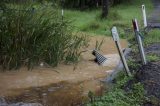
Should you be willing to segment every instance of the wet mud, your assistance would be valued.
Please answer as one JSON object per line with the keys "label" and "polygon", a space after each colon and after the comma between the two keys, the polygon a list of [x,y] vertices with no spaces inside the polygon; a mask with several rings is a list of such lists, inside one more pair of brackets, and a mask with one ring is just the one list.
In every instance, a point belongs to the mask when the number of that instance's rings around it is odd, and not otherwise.
{"label": "wet mud", "polygon": [[[146,90],[145,94],[147,95],[145,95],[147,99],[146,100],[142,106],[160,106],[160,61],[158,60],[159,61],[149,62],[147,64],[140,67],[137,72],[134,80],[133,81],[129,81],[126,88],[128,88],[135,82],[141,82],[144,86],[145,92]],[[145,52],[147,55],[151,55],[149,54],[160,56],[160,43],[154,43],[152,44],[151,44],[145,48]]]}

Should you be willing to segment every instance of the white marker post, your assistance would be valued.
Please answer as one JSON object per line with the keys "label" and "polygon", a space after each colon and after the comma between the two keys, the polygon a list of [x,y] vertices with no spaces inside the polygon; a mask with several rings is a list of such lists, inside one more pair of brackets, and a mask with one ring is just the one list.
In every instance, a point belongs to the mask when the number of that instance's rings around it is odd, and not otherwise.
{"label": "white marker post", "polygon": [[146,65],[147,61],[146,63],[146,59],[143,46],[142,41],[142,39],[139,33],[139,28],[138,24],[137,19],[136,19],[132,20],[132,21],[135,33],[136,38],[137,40],[140,53],[143,65]]}
{"label": "white marker post", "polygon": [[62,21],[63,21],[64,15],[64,10],[62,9],[61,13],[62,17]]}
{"label": "white marker post", "polygon": [[123,54],[121,46],[119,40],[119,35],[117,31],[117,28],[115,27],[114,26],[111,30],[113,38],[113,40],[114,40],[118,50],[121,60],[126,71],[129,77],[130,75],[131,77],[131,74],[126,61],[124,54]]}
{"label": "white marker post", "polygon": [[142,5],[142,13],[143,15],[144,27],[147,27],[147,21],[146,12],[145,5]]}
{"label": "white marker post", "polygon": [[64,5],[65,1],[63,0],[61,0],[61,6],[62,6],[61,10],[62,22],[64,18]]}

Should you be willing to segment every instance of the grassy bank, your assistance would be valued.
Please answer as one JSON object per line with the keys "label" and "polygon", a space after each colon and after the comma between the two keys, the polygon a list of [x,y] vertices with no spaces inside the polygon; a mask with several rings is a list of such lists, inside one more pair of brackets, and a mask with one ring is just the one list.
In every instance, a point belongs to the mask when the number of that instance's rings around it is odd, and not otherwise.
{"label": "grassy bank", "polygon": [[[126,75],[123,70],[123,72],[118,73],[117,77],[113,80],[113,87],[112,87],[108,90],[106,92],[103,96],[99,97],[91,96],[89,94],[90,100],[90,102],[85,106],[144,106],[145,103],[149,103],[154,104],[160,103],[158,98],[156,98],[153,94],[152,96],[148,96],[146,89],[144,83],[143,85],[137,77],[146,77],[145,75],[139,76],[139,72],[143,66],[143,68],[146,67],[142,65],[138,58],[139,58],[138,53],[139,55],[138,48],[135,44],[135,39],[133,35],[131,42],[130,40],[130,43],[134,46],[131,46],[132,50],[131,56],[129,58],[128,63],[129,69],[133,72],[133,76],[131,77],[126,76]],[[144,36],[144,42],[146,49],[149,45],[153,44],[156,44],[160,42],[160,39],[159,30],[153,29],[155,30],[152,30],[146,34]],[[151,63],[157,62],[160,61],[160,57],[153,53],[148,53],[150,54],[146,54],[148,64],[147,64],[146,66]],[[157,87],[156,91],[158,89]],[[154,106],[159,106],[157,105],[156,105]],[[153,76],[152,78],[154,79]],[[152,52],[151,50],[150,52]],[[144,69],[143,71],[145,71]],[[152,89],[151,87],[150,89]]]}
{"label": "grassy bank", "polygon": [[[87,106],[140,106],[149,101],[153,101],[148,97],[147,96],[144,85],[140,82],[136,78],[134,74],[133,77],[128,77],[123,73],[119,73],[118,75],[113,82],[113,87],[106,92],[103,96],[99,97],[95,97],[91,98],[89,104],[88,102]],[[119,20],[111,21],[109,22],[111,26],[115,24],[112,23],[116,23],[115,25],[119,27],[121,32],[125,28],[130,28],[132,24],[130,22],[132,18],[137,17],[141,24],[142,26],[143,22],[140,14],[141,11],[137,9],[138,7],[138,5],[134,7],[134,5],[130,6],[126,6],[128,7],[126,8],[121,5],[114,8],[118,8],[119,6],[119,10],[116,12],[123,11],[121,15],[121,20],[117,21]],[[139,55],[138,49],[135,43],[135,37],[133,33],[132,33],[129,40],[130,41],[133,54],[132,55],[128,61],[128,64],[131,71],[135,74],[136,74],[139,69],[142,65],[140,63],[137,58],[138,53]],[[158,30],[151,30],[151,31],[147,33],[144,36],[144,46],[146,47],[151,44],[155,43],[160,42],[160,34],[159,36],[160,31]],[[152,62],[159,61],[160,59],[159,57],[153,54],[147,54],[147,60],[148,62]],[[152,9],[152,4],[149,3],[149,1],[145,1],[148,2],[148,3],[146,7],[149,6],[148,10],[146,11],[150,12]],[[124,23],[118,25],[117,23]],[[133,11],[137,11],[138,12],[133,12]],[[139,4],[139,8],[140,10],[140,6]],[[105,20],[106,22],[108,21],[106,20]]]}
{"label": "grassy bank", "polygon": [[145,4],[147,9],[147,13],[149,13],[152,9],[152,4],[150,0],[135,0],[137,1],[132,1],[132,2],[128,4],[126,3],[115,6],[110,8],[110,11],[108,17],[105,19],[100,19],[101,11],[101,9],[90,10],[86,11],[70,10],[65,10],[65,17],[73,21],[72,22],[72,23],[75,28],[74,30],[83,31],[85,32],[103,35],[110,35],[110,29],[113,25],[119,27],[119,31],[120,30],[122,37],[124,34],[124,29],[130,28],[132,27],[131,22],[132,19],[135,18],[136,18],[140,21],[142,20],[141,11],[141,5],[144,4]]}
{"label": "grassy bank", "polygon": [[[139,106],[145,99],[144,94],[145,92],[142,84],[138,82],[134,81],[134,77],[127,77],[124,72],[121,72],[114,80],[114,82],[113,87],[109,89],[109,91],[105,93],[102,97],[94,97],[91,102],[86,105],[87,106]],[[127,86],[131,83],[134,82],[130,87]]]}
{"label": "grassy bank", "polygon": [[145,35],[145,39],[144,40],[145,46],[150,45],[148,44],[156,43],[160,42],[160,30],[158,29],[154,29],[156,30],[152,30],[147,34]]}

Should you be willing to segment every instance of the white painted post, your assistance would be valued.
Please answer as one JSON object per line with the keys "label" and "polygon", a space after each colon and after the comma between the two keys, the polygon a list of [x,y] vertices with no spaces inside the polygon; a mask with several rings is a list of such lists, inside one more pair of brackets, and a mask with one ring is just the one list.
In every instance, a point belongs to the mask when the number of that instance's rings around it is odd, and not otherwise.
{"label": "white painted post", "polygon": [[130,70],[129,69],[124,55],[119,41],[119,35],[117,31],[117,28],[115,27],[114,26],[111,30],[113,38],[113,40],[114,40],[118,50],[121,60],[126,71],[129,77],[130,76],[131,76]]}
{"label": "white painted post", "polygon": [[97,8],[99,7],[98,1],[96,4]]}
{"label": "white painted post", "polygon": [[143,65],[144,65],[148,62],[146,62],[146,57],[144,51],[143,44],[142,43],[142,39],[140,35],[139,34],[139,28],[138,24],[137,19],[134,19],[133,21],[133,25],[135,33],[136,38],[137,40],[140,53]]}
{"label": "white painted post", "polygon": [[147,21],[146,12],[145,5],[142,5],[142,13],[143,15],[144,27],[147,27]]}
{"label": "white painted post", "polygon": [[61,13],[62,17],[62,22],[63,20],[64,14],[64,10],[62,9]]}

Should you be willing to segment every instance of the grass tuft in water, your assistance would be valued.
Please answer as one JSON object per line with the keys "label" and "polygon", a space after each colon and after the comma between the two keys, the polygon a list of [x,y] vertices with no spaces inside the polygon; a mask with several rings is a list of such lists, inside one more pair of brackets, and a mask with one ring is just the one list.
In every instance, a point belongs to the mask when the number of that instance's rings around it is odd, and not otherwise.
{"label": "grass tuft in water", "polygon": [[69,61],[73,62],[78,61],[78,59],[80,55],[80,48],[86,45],[86,36],[84,35],[76,35],[72,34],[72,28],[68,20],[62,20],[61,16],[58,13],[58,12],[57,8],[52,6],[52,5],[45,6],[40,4],[36,5],[32,4],[8,4],[0,14],[0,65],[4,69],[16,69],[22,66],[27,66],[29,69],[36,65],[37,65],[41,62],[44,62],[52,66],[56,66],[62,62],[65,61]]}

